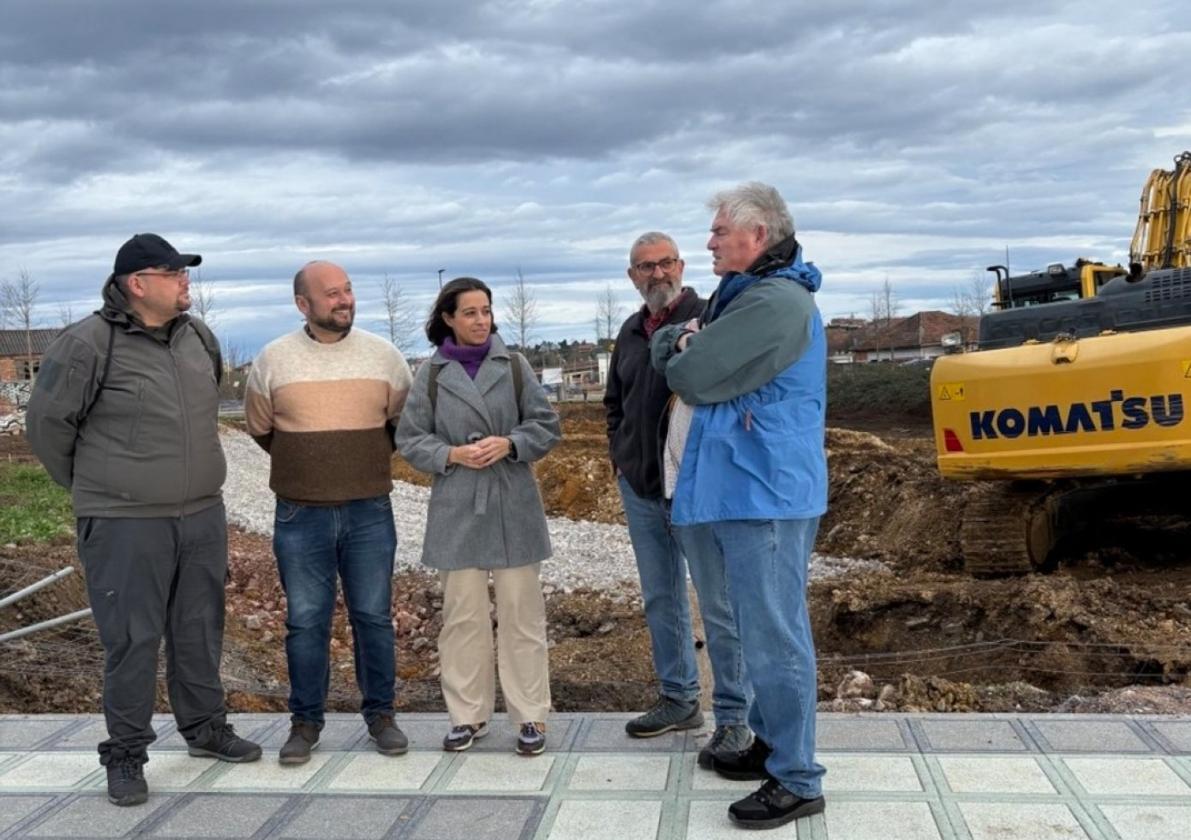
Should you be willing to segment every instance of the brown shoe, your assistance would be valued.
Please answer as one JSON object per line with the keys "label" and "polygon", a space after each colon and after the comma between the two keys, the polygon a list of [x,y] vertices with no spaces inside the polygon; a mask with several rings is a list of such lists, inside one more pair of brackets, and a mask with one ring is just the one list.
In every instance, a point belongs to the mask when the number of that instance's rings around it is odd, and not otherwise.
{"label": "brown shoe", "polygon": [[319,741],[319,727],[314,723],[299,721],[292,724],[288,739],[279,751],[279,763],[286,765],[297,765],[307,763],[310,759],[312,750],[318,747]]}

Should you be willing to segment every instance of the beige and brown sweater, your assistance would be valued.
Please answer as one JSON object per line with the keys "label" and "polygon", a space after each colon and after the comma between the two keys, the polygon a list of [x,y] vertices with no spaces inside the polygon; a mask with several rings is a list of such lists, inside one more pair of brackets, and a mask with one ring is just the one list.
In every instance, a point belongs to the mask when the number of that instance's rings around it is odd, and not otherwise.
{"label": "beige and brown sweater", "polygon": [[271,456],[270,487],[279,497],[292,502],[327,505],[388,494],[392,488],[390,461],[393,450],[392,432],[408,394],[412,378],[408,364],[396,348],[378,336],[354,327],[343,340],[330,344],[316,342],[302,328],[268,343],[254,361],[247,386],[245,413],[249,433]]}

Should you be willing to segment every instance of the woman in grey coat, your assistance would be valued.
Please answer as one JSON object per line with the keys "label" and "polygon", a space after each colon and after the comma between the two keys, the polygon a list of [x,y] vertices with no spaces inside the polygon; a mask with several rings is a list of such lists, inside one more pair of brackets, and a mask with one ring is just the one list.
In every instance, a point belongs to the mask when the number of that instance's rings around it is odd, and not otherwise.
{"label": "woman in grey coat", "polygon": [[489,288],[477,278],[454,279],[441,289],[426,326],[427,337],[439,350],[418,369],[394,437],[399,451],[414,468],[433,475],[422,563],[439,570],[443,586],[443,627],[438,639],[442,689],[453,726],[442,743],[447,751],[465,750],[486,733],[495,702],[495,681],[488,585],[491,576],[496,596],[499,679],[510,717],[521,728],[516,749],[521,755],[537,755],[545,749],[545,720],[550,704],[545,610],[539,576],[540,562],[552,555],[543,506],[530,464],[546,455],[560,440],[560,423],[525,358],[510,353],[496,333]]}

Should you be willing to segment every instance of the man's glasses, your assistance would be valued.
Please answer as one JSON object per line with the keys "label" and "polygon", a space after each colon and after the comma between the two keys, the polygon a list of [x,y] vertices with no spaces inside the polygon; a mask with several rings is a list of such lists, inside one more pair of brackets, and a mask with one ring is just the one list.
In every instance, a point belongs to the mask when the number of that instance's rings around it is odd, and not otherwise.
{"label": "man's glasses", "polygon": [[660,268],[663,272],[668,273],[681,261],[676,258],[668,257],[658,261],[644,261],[636,263],[633,267],[636,272],[647,274],[652,274],[656,268]]}
{"label": "man's glasses", "polygon": [[168,278],[174,280],[180,280],[189,277],[189,268],[181,268],[175,270],[153,271],[140,271],[135,273],[140,276],[156,276]]}

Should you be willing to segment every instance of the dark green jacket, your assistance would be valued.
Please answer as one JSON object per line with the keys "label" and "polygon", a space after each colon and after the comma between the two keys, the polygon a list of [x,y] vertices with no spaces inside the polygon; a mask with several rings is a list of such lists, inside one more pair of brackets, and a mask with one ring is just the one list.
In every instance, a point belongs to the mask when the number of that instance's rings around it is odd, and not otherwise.
{"label": "dark green jacket", "polygon": [[[51,344],[44,359],[27,408],[27,435],[32,448],[55,481],[71,490],[76,517],[163,517],[189,515],[219,503],[227,468],[217,429],[218,401],[217,367],[208,351],[211,332],[184,313],[160,330],[150,331],[131,319],[125,297],[111,279],[103,289],[104,308],[69,327]],[[101,391],[99,387],[109,351],[113,357]],[[199,333],[206,330],[207,343]]]}

